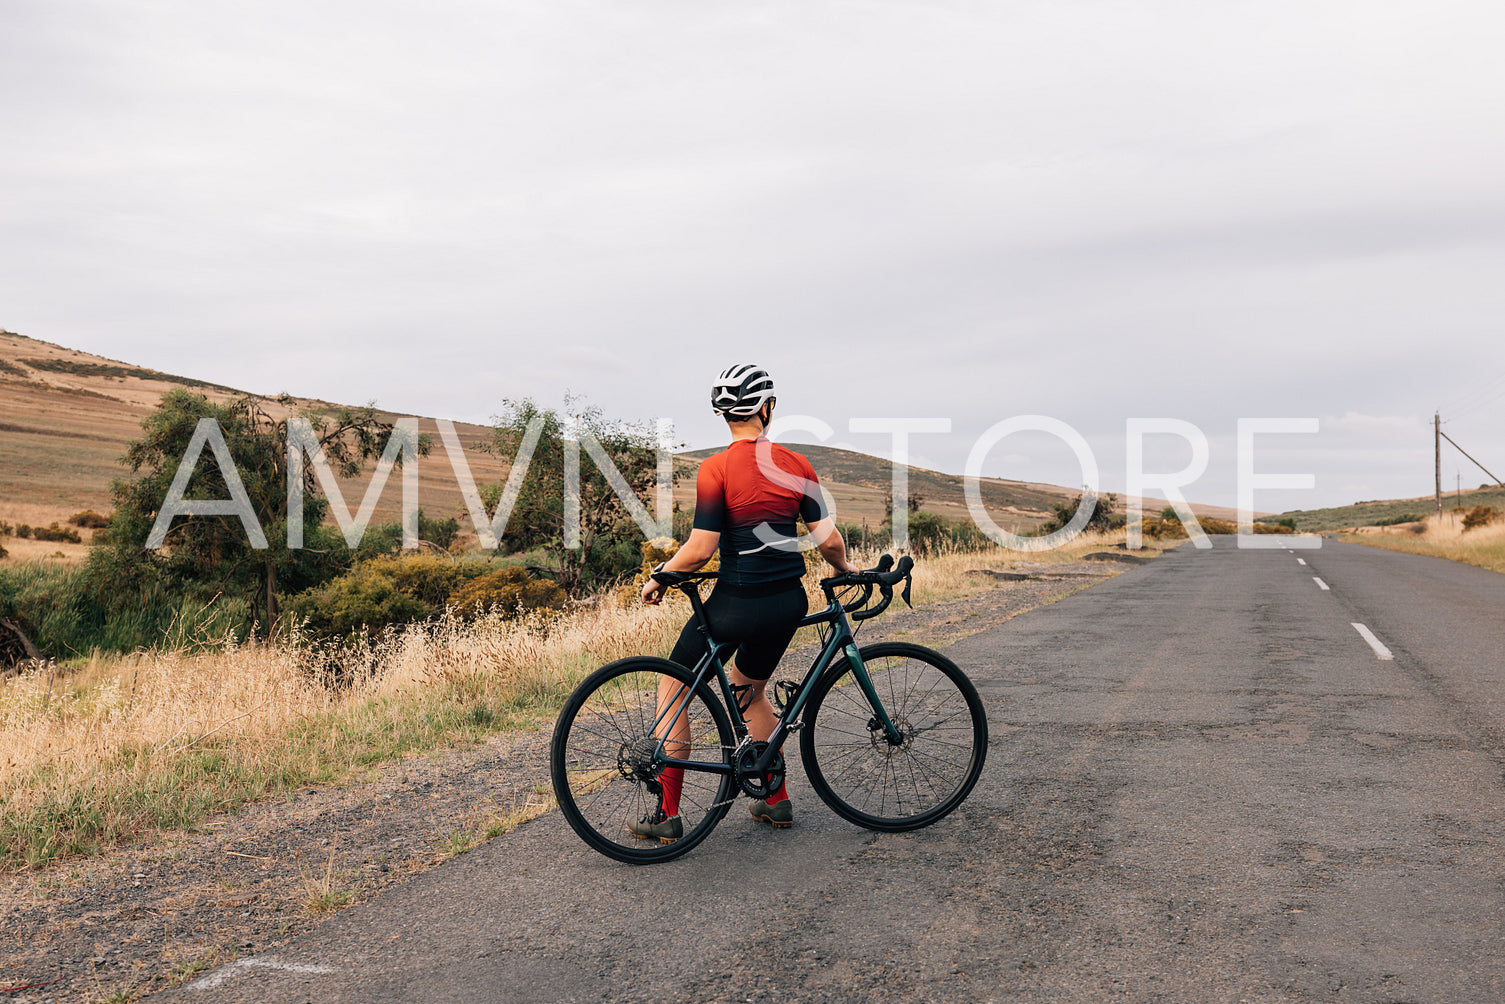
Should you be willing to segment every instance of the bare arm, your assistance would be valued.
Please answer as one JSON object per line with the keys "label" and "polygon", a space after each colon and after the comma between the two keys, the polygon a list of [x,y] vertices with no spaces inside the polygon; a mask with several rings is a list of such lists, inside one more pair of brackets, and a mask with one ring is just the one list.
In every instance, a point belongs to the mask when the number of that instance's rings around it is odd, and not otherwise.
{"label": "bare arm", "polygon": [[828,517],[818,521],[809,528],[811,534],[818,542],[818,549],[823,558],[838,572],[860,571],[847,560],[844,541],[832,518]]}
{"label": "bare arm", "polygon": [[[720,532],[701,529],[693,529],[687,541],[663,564],[666,571],[691,572],[698,570],[715,554],[719,546]],[[644,603],[657,604],[662,598],[667,588],[650,577],[643,586],[641,598]]]}

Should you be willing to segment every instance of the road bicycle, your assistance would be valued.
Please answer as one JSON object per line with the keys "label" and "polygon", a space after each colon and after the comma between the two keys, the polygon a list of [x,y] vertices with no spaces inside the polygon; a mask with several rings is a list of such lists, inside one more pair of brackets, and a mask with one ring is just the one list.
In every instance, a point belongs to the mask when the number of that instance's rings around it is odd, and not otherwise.
{"label": "road bicycle", "polygon": [[[781,749],[787,736],[798,731],[801,758],[810,783],[821,800],[844,819],[873,830],[891,832],[919,829],[942,819],[965,800],[982,771],[987,747],[987,721],[982,703],[970,679],[945,655],[920,645],[890,641],[858,648],[851,623],[880,615],[892,601],[895,586],[903,582],[902,600],[909,603],[913,559],[884,556],[876,568],[821,579],[826,607],[801,619],[800,626],[818,626],[823,643],[801,682],[782,681],[769,689],[779,719],[768,741],[752,740],[723,664],[734,646],[713,639],[699,593],[699,582],[716,578],[716,572],[657,573],[659,580],[686,593],[708,647],[693,669],[651,656],[627,658],[605,665],[580,684],[564,704],[553,732],[550,759],[553,788],[564,818],[587,844],[611,858],[639,864],[670,860],[696,847],[725,815],[738,792],[764,800],[781,786],[787,767]],[[680,806],[684,834],[672,843],[638,839],[625,824],[657,810],[662,772],[673,766],[685,771]],[[882,601],[869,607],[876,587]]]}

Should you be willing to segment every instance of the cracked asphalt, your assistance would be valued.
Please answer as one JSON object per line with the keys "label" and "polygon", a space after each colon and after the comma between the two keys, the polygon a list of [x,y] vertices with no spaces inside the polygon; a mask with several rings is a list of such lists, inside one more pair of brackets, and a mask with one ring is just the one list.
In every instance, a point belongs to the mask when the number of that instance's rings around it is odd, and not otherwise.
{"label": "cracked asphalt", "polygon": [[[270,954],[228,965],[166,996],[181,1001],[941,1000],[1050,1002],[1479,1002],[1505,1000],[1505,858],[1501,854],[1505,748],[1505,577],[1469,566],[1326,541],[1320,550],[1240,550],[1226,537],[1206,552],[1187,547],[952,645],[946,651],[973,676],[988,706],[992,743],[984,776],[964,807],[932,829],[878,836],[837,820],[794,773],[797,826],[777,833],[755,824],[739,806],[691,855],[664,865],[634,868],[595,855],[553,813],[343,913]],[[1363,624],[1393,657],[1384,660],[1354,625]]]}

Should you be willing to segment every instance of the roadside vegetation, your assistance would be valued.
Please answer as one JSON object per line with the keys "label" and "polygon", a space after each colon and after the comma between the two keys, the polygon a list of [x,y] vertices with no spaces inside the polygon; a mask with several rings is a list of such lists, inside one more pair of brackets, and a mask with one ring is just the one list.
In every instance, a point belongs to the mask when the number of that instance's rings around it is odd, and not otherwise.
{"label": "roadside vegetation", "polygon": [[[688,602],[676,593],[657,608],[631,602],[638,585],[629,583],[568,608],[517,612],[496,608],[474,619],[449,611],[401,630],[362,634],[330,644],[313,638],[226,640],[221,645],[95,658],[71,673],[53,663],[38,663],[0,687],[0,855],[6,868],[35,868],[57,857],[94,853],[161,828],[190,829],[210,814],[313,783],[340,782],[410,753],[475,742],[498,732],[545,727],[577,681],[608,660],[639,654],[667,655],[688,613]],[[935,553],[917,565],[913,600],[922,605],[989,587],[992,580],[967,573],[1025,558],[1032,562],[1066,563],[1123,538],[1088,534],[1055,551],[1022,555],[997,549]],[[639,579],[661,553],[651,547]],[[816,571],[806,583],[818,603]]]}
{"label": "roadside vegetation", "polygon": [[[305,785],[349,780],[387,761],[512,730],[545,727],[576,682],[606,661],[634,654],[668,654],[689,611],[678,592],[660,607],[644,608],[635,598],[648,570],[677,546],[672,539],[648,539],[591,462],[580,464],[581,547],[566,546],[563,420],[529,402],[509,403],[487,448],[509,459],[534,435],[534,462],[519,483],[501,549],[456,551],[457,519],[418,517],[420,550],[403,550],[401,525],[373,525],[355,547],[327,522],[328,506],[304,468],[305,549],[287,548],[287,428],[247,400],[218,405],[180,388],[167,394],[124,459],[131,472],[114,484],[114,513],[83,512],[44,533],[92,533],[87,560],[72,565],[34,561],[0,567],[0,683],[0,867],[33,868],[60,857],[92,854],[159,829],[190,829],[210,814]],[[920,557],[912,596],[922,605],[993,586],[977,569],[1069,561],[1124,539],[1109,496],[1086,534],[1054,551],[1022,554],[1000,550],[972,526],[911,506],[909,551]],[[218,422],[271,547],[251,549],[238,518],[218,516],[179,517],[160,552],[142,546],[196,425],[207,416]],[[646,432],[581,407],[570,418],[591,433],[639,499],[650,497],[657,475],[655,442]],[[333,466],[346,470],[383,452],[390,430],[371,409],[346,410],[313,418],[313,427]],[[231,491],[210,450],[203,451],[186,498],[226,498]],[[889,543],[887,521],[854,559],[871,564]],[[810,551],[807,586],[816,607],[820,572]],[[479,488],[489,510],[503,498],[503,484]],[[674,537],[688,536],[689,513],[675,513]],[[1057,507],[1057,525],[1073,516],[1080,500]]]}
{"label": "roadside vegetation", "polygon": [[1388,549],[1435,556],[1476,565],[1498,572],[1505,572],[1505,509],[1483,504],[1465,508],[1458,508],[1406,523],[1363,528],[1343,535],[1342,539]]}
{"label": "roadside vegetation", "polygon": [[[1262,519],[1272,523],[1284,520],[1293,521],[1296,529],[1305,532],[1340,530],[1369,526],[1397,525],[1423,519],[1437,510],[1433,496],[1410,499],[1363,501],[1346,506],[1307,510],[1295,510]],[[1505,510],[1505,489],[1482,484],[1478,489],[1444,493],[1443,504],[1451,509],[1471,509],[1482,504]]]}

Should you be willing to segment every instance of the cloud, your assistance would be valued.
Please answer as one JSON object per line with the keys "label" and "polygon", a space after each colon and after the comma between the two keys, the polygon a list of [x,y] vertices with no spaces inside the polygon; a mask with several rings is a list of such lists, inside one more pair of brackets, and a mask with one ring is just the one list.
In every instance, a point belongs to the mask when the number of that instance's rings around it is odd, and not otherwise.
{"label": "cloud", "polygon": [[[240,8],[176,0],[130,6],[96,2],[12,4],[0,42],[0,136],[10,154],[0,162],[0,325],[118,358],[222,382],[483,421],[503,396],[558,404],[566,388],[629,420],[674,413],[687,440],[711,446],[725,434],[701,404],[707,379],[734,358],[755,357],[780,379],[781,404],[843,428],[851,415],[947,415],[957,432],[923,442],[928,462],[959,472],[973,436],[1012,414],[1051,414],[1079,428],[1113,471],[1127,416],[1177,416],[1226,437],[1240,416],[1324,415],[1322,485],[1371,484],[1374,497],[1405,483],[1414,428],[1381,417],[1429,414],[1456,383],[1458,360],[1487,373],[1505,363],[1495,327],[1505,308],[1505,149],[1482,123],[1505,116],[1496,46],[1505,8],[1475,0],[1446,0],[1430,8],[1362,3],[1219,5],[1180,0],[1060,5],[870,2],[839,6],[566,3],[304,4],[281,0]],[[1010,442],[997,461],[1074,485],[1070,460]],[[1459,441],[1482,444],[1504,405],[1480,394]],[[1233,479],[1216,461],[1199,489],[1226,502]]]}

